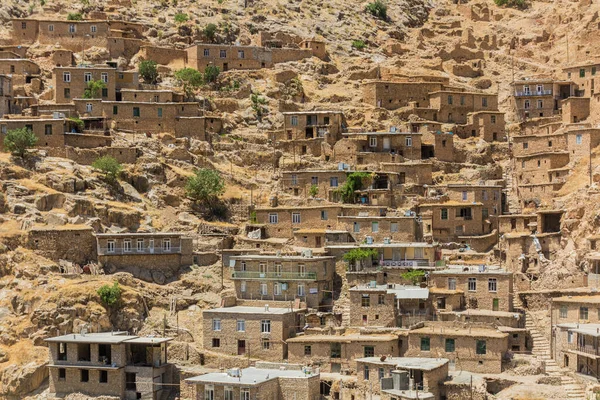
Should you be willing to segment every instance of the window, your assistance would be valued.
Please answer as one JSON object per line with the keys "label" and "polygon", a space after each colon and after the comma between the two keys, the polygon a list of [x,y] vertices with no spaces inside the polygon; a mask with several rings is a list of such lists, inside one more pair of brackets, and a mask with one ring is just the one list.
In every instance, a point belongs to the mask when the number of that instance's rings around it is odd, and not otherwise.
{"label": "window", "polygon": [[567,318],[568,313],[567,308],[566,306],[561,306],[559,310],[559,318]]}
{"label": "window", "polygon": [[301,217],[299,212],[293,212],[292,215],[292,223],[295,224],[299,224],[301,221]]}
{"label": "window", "polygon": [[124,252],[131,252],[132,247],[131,244],[131,240],[124,240],[123,243],[123,248]]}
{"label": "window", "polygon": [[2,134],[7,134],[7,126],[5,125],[1,125],[0,130]]}
{"label": "window", "polygon": [[299,276],[301,277],[305,277],[306,275],[306,268],[304,264],[299,264],[298,267]]}
{"label": "window", "polygon": [[241,281],[240,284],[240,291],[242,292],[246,292],[246,281]]}
{"label": "window", "polygon": [[158,118],[162,118],[163,114],[163,110],[162,108],[158,108],[157,110],[157,114]]}
{"label": "window", "polygon": [[84,75],[84,82],[87,82],[85,83],[92,81],[92,73],[90,72],[85,72]]}
{"label": "window", "polygon": [[266,339],[262,339],[264,340],[261,340],[262,349],[265,350],[269,350],[270,348],[270,340]]}
{"label": "window", "polygon": [[330,180],[330,186],[333,187],[338,187],[338,177],[331,177]]}
{"label": "window", "polygon": [[374,136],[370,136],[369,139],[369,146],[372,147],[376,147],[377,145],[377,138]]}
{"label": "window", "polygon": [[353,232],[355,233],[359,233],[360,231],[360,224],[358,222],[354,222],[353,225]]}
{"label": "window", "polygon": [[269,320],[262,320],[261,323],[261,333],[271,333],[271,321]]}
{"label": "window", "polygon": [[292,116],[291,117],[291,125],[294,126],[298,126],[298,116],[294,116],[296,115]]}
{"label": "window", "polygon": [[468,199],[468,193],[467,191],[463,191],[462,194],[462,199],[463,201],[467,201]]}
{"label": "window", "polygon": [[468,278],[468,291],[476,291],[477,283],[476,278]]}
{"label": "window", "polygon": [[224,389],[224,400],[234,400],[234,397],[233,388],[229,386],[226,386]]}
{"label": "window", "polygon": [[341,358],[341,343],[337,342],[330,344],[330,358]]}
{"label": "window", "polygon": [[487,97],[482,97],[482,107],[487,107],[488,105],[488,101]]}
{"label": "window", "polygon": [[75,33],[76,31],[76,26],[74,24],[70,24],[69,27],[69,33]]}
{"label": "window", "polygon": [[96,33],[97,31],[97,27],[96,25],[92,25],[90,28],[91,33]]}
{"label": "window", "polygon": [[378,376],[379,380],[383,379],[385,376],[385,372],[384,368],[379,368],[378,372]]}
{"label": "window", "polygon": [[421,351],[430,351],[430,338],[428,337],[421,337],[420,345]]}
{"label": "window", "polygon": [[305,345],[304,348],[304,355],[307,356],[311,356],[312,353],[312,349],[310,345]]}
{"label": "window", "polygon": [[267,283],[260,283],[260,294],[264,296],[264,295],[268,295],[268,290]]}
{"label": "window", "polygon": [[104,72],[102,72],[101,75],[101,81],[104,83],[108,83],[108,73]]}
{"label": "window", "polygon": [[87,103],[86,106],[86,111],[87,113],[91,113],[93,109],[93,105],[91,103]]}
{"label": "window", "polygon": [[140,108],[138,107],[133,107],[133,117],[140,117]]}
{"label": "window", "polygon": [[63,81],[67,83],[71,82],[71,73],[69,72],[63,72]]}
{"label": "window", "polygon": [[379,294],[378,297],[378,304],[380,305],[384,305],[385,303],[385,295],[381,294]]}
{"label": "window", "polygon": [[274,282],[274,295],[281,295],[282,291],[281,287],[281,283],[276,282],[275,284]]}
{"label": "window", "polygon": [[577,134],[576,137],[576,144],[581,145],[582,143],[582,136],[581,134]]}
{"label": "window", "polygon": [[369,380],[369,367],[368,365],[364,365],[363,373],[363,377],[365,380]]}
{"label": "window", "polygon": [[321,220],[328,220],[328,212],[326,210],[322,210],[321,213]]}
{"label": "window", "polygon": [[368,294],[363,294],[361,298],[361,306],[364,307],[370,307],[370,295]]}
{"label": "window", "polygon": [[240,392],[240,400],[250,400],[250,389],[248,388],[242,388]]}
{"label": "window", "polygon": [[143,252],[144,250],[144,239],[137,239],[137,243],[136,248],[138,252]]}
{"label": "window", "polygon": [[524,107],[525,109],[529,109],[530,107],[530,102],[529,100],[525,100],[524,103]]}
{"label": "window", "polygon": [[45,127],[44,132],[45,130],[45,135],[52,135],[53,131],[52,133],[52,125],[50,124],[46,124]]}
{"label": "window", "polygon": [[448,95],[447,101],[448,99],[448,104],[451,105],[453,104],[453,97],[452,95]]}
{"label": "window", "polygon": [[64,368],[59,368],[58,373],[58,379],[62,381],[66,380],[66,369]]}
{"label": "window", "polygon": [[581,78],[585,77],[585,69],[583,68],[582,67],[579,71],[579,75]]}
{"label": "window", "polygon": [[114,105],[113,106],[113,115],[117,115],[118,113],[118,106]]}
{"label": "window", "polygon": [[281,277],[282,273],[282,266],[281,264],[277,264],[275,265],[276,275],[277,277]]}
{"label": "window", "polygon": [[108,371],[104,370],[100,370],[99,377],[99,383],[108,383]]}
{"label": "window", "polygon": [[221,329],[221,320],[216,318],[212,320],[212,327],[213,331],[220,331]]}
{"label": "window", "polygon": [[396,222],[392,222],[390,225],[390,231],[393,232],[398,232],[398,223]]}
{"label": "window", "polygon": [[591,75],[596,75],[596,66],[593,66],[591,69]]}
{"label": "window", "polygon": [[210,55],[210,50],[208,49],[204,49],[203,52],[204,57],[209,57]]}
{"label": "window", "polygon": [[448,290],[456,290],[456,278],[448,278]]}
{"label": "window", "polygon": [[448,209],[444,208],[442,208],[441,211],[441,219],[444,220],[448,220]]}
{"label": "window", "polygon": [[375,354],[374,350],[374,346],[364,346],[364,357],[374,357]]}
{"label": "window", "polygon": [[311,177],[311,184],[314,185],[318,185],[319,181],[319,180],[318,176],[315,176]]}
{"label": "window", "polygon": [[455,352],[455,339],[451,338],[446,338],[445,341],[445,352]]}
{"label": "window", "polygon": [[579,319],[584,320],[588,320],[588,307],[580,307],[579,314]]}
{"label": "window", "polygon": [[465,96],[460,96],[460,105],[464,106],[465,104]]}
{"label": "window", "polygon": [[136,391],[137,390],[136,385],[136,373],[125,373],[125,380],[126,390]]}
{"label": "window", "polygon": [[488,208],[483,208],[482,211],[482,218],[488,218],[489,214],[489,212]]}
{"label": "window", "polygon": [[497,279],[495,278],[489,278],[488,281],[488,288],[489,292],[496,292],[497,290]]}
{"label": "window", "polygon": [[67,344],[65,343],[60,343],[56,346],[58,346],[58,360],[61,361],[66,361],[67,359]]}
{"label": "window", "polygon": [[375,233],[379,231],[379,227],[378,222],[373,221],[372,224],[372,232]]}
{"label": "window", "polygon": [[53,26],[52,24],[48,26],[48,30],[49,32],[53,32],[54,30],[54,24]]}
{"label": "window", "polygon": [[21,27],[23,30],[27,29],[27,25],[26,22],[21,22]]}
{"label": "window", "polygon": [[538,100],[537,103],[537,108],[539,109],[543,108],[543,100]]}
{"label": "window", "polygon": [[305,296],[305,286],[303,283],[299,283],[297,289],[298,296],[302,297]]}
{"label": "window", "polygon": [[477,340],[476,343],[476,354],[480,355],[484,355],[487,353],[487,349],[486,340]]}
{"label": "window", "polygon": [[296,174],[292,174],[291,177],[291,184],[295,186],[296,185],[298,184],[298,175]]}
{"label": "window", "polygon": [[113,240],[109,240],[107,243],[107,252],[112,253],[116,252],[115,251],[115,241]]}
{"label": "window", "polygon": [[552,147],[553,144],[551,140],[549,140],[548,143],[548,147]]}
{"label": "window", "polygon": [[212,385],[206,385],[205,387],[204,396],[204,400],[213,400],[215,399],[214,392],[214,386]]}
{"label": "window", "polygon": [[171,240],[167,238],[168,239],[163,239],[163,250],[167,252],[171,251]]}
{"label": "window", "polygon": [[567,339],[568,343],[572,343],[574,342],[573,337],[574,339],[573,334],[573,332],[572,331],[568,331]]}
{"label": "window", "polygon": [[491,123],[494,124],[496,123],[496,117],[497,116],[493,115],[489,118],[491,119]]}
{"label": "window", "polygon": [[80,372],[80,381],[83,382],[89,382],[89,370],[85,369],[82,369]]}
{"label": "window", "polygon": [[269,223],[272,224],[277,224],[278,222],[278,214],[276,213],[273,213],[269,214]]}
{"label": "window", "polygon": [[405,139],[405,143],[407,147],[412,147],[412,137],[406,137]]}
{"label": "window", "polygon": [[237,320],[237,331],[240,332],[244,332],[245,330],[245,320]]}
{"label": "window", "polygon": [[238,50],[238,58],[243,59],[245,58],[245,55],[243,50]]}
{"label": "window", "polygon": [[226,52],[226,50],[220,50],[220,58],[225,58],[227,57]]}

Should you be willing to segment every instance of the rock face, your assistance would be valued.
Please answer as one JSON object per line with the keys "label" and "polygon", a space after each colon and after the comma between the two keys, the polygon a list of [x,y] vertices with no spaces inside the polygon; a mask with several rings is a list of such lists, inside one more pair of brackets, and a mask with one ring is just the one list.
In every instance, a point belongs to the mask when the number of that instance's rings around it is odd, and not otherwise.
{"label": "rock face", "polygon": [[[11,365],[0,370],[0,397],[9,400],[16,400],[20,399],[26,394],[31,392],[39,387],[48,377],[48,373],[47,362],[31,362],[24,365]],[[46,348],[42,347],[37,347],[38,351],[43,352],[47,352]]]}

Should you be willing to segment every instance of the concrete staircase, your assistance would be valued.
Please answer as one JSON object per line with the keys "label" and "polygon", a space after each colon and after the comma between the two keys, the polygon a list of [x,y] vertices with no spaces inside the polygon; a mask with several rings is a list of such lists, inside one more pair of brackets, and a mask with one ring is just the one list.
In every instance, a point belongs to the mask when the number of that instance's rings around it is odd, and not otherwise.
{"label": "concrete staircase", "polygon": [[533,316],[527,312],[526,315],[526,329],[528,330],[533,341],[532,348],[532,354],[545,361],[546,367],[546,372],[549,376],[560,377],[562,385],[567,395],[567,399],[574,400],[586,400],[585,390],[585,386],[579,383],[570,375],[568,370],[560,367],[551,356],[550,349],[550,344],[548,340],[538,329]]}

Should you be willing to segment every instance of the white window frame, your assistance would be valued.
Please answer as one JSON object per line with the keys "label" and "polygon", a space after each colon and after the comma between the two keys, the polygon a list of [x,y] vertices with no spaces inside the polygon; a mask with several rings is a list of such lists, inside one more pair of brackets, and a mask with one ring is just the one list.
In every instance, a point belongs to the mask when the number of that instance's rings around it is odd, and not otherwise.
{"label": "white window frame", "polygon": [[93,77],[91,72],[84,72],[84,82],[87,83],[91,81],[92,81]]}
{"label": "white window frame", "polygon": [[233,387],[229,386],[225,386],[224,389],[224,400],[234,400],[234,396]]}
{"label": "white window frame", "polygon": [[71,73],[67,71],[65,72],[63,72],[63,82],[70,83],[71,81]]}
{"label": "white window frame", "polygon": [[54,26],[55,25],[52,24],[48,25],[48,30],[49,32],[53,32],[54,30]]}
{"label": "white window frame", "polygon": [[108,83],[108,73],[106,72],[102,72],[101,75],[101,79],[103,83]]}
{"label": "white window frame", "polygon": [[282,276],[282,264],[275,264],[275,270],[277,278]]}
{"label": "white window frame", "polygon": [[136,248],[138,252],[143,252],[144,250],[144,239],[137,239],[136,244]]}
{"label": "white window frame", "polygon": [[377,145],[377,137],[373,136],[370,136],[369,139],[369,147],[376,147]]}
{"label": "white window frame", "polygon": [[477,288],[477,282],[476,278],[468,278],[468,291],[471,292],[476,292]]}
{"label": "white window frame", "polygon": [[90,28],[90,32],[92,33],[96,33],[97,31],[97,26],[95,25],[91,25]]}
{"label": "white window frame", "polygon": [[274,295],[281,295],[282,291],[281,283],[277,282],[275,282],[274,285]]}
{"label": "white window frame", "polygon": [[301,222],[301,213],[299,212],[293,212],[292,215],[292,224],[300,224]]}
{"label": "white window frame", "polygon": [[238,50],[238,57],[239,59],[243,59],[245,58],[245,54],[244,50]]}
{"label": "white window frame", "polygon": [[299,297],[303,297],[306,296],[305,285],[306,284],[300,283],[299,283],[297,287],[297,293]]}
{"label": "white window frame", "polygon": [[488,291],[491,292],[497,292],[497,279],[495,278],[489,278],[488,281]]}
{"label": "white window frame", "polygon": [[206,47],[203,51],[203,56],[206,57],[210,57],[210,49],[206,49]]}
{"label": "white window frame", "polygon": [[74,24],[69,24],[69,29],[68,27],[69,33],[76,33],[76,25]]}
{"label": "white window frame", "polygon": [[213,400],[215,399],[214,390],[214,385],[205,385],[204,396],[204,400]]}
{"label": "white window frame", "polygon": [[215,331],[221,331],[221,319],[217,318],[213,318],[212,321],[212,330]]}
{"label": "white window frame", "polygon": [[298,126],[298,117],[297,115],[293,115],[292,117],[291,115],[291,125],[294,126]]}
{"label": "white window frame", "polygon": [[295,186],[296,185],[298,184],[298,175],[296,174],[292,174],[291,177],[291,184]]}
{"label": "white window frame", "polygon": [[247,284],[246,281],[241,281],[240,284],[240,292],[245,293],[247,288]]}
{"label": "white window frame", "polygon": [[448,290],[456,290],[456,278],[448,278]]}
{"label": "white window frame", "polygon": [[276,213],[270,213],[269,216],[269,223],[272,224],[278,224],[278,214]]}
{"label": "white window frame", "polygon": [[267,283],[263,282],[261,282],[260,285],[260,294],[264,296],[268,295],[268,287]]}
{"label": "white window frame", "polygon": [[163,251],[168,252],[170,252],[172,248],[171,245],[171,240],[170,238],[166,238],[162,240],[163,250]]}
{"label": "white window frame", "polygon": [[412,137],[406,137],[405,139],[405,143],[406,147],[412,147]]}
{"label": "white window frame", "polygon": [[87,113],[91,113],[93,110],[93,105],[90,103],[86,103],[86,111]]}
{"label": "white window frame", "polygon": [[577,134],[576,137],[576,143],[577,145],[581,145],[582,143],[582,136],[581,134]]}
{"label": "white window frame", "polygon": [[239,332],[245,332],[246,328],[245,320],[237,320],[236,325],[236,331]]}
{"label": "white window frame", "polygon": [[115,240],[108,240],[107,243],[107,252],[110,253],[115,253],[115,244],[116,244]]}
{"label": "white window frame", "polygon": [[123,242],[123,252],[129,253],[132,252],[132,246],[131,239],[124,239]]}
{"label": "white window frame", "polygon": [[306,268],[305,264],[298,264],[298,268],[299,276],[301,277],[305,277],[306,275]]}
{"label": "white window frame", "polygon": [[261,333],[271,333],[271,320],[261,320]]}
{"label": "white window frame", "polygon": [[240,400],[250,400],[250,392],[249,388],[244,388],[240,389]]}

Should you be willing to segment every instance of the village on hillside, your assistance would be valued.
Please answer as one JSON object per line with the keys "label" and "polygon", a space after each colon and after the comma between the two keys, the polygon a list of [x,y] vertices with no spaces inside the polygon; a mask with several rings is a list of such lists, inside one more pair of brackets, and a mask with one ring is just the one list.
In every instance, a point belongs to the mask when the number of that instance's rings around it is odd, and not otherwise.
{"label": "village on hillside", "polygon": [[[485,3],[454,2],[419,29],[419,44],[435,37],[456,37],[461,41],[447,57],[452,67],[416,69],[401,58],[410,51],[389,45],[380,49],[397,63],[379,62],[367,71],[318,30],[299,35],[276,25],[241,35],[213,23],[192,34],[194,24],[185,9],[175,14],[177,45],[160,44],[164,31],[120,15],[129,0],[111,0],[77,15],[60,9],[11,16],[0,37],[0,399],[289,400],[425,400],[548,399],[593,400],[600,399],[600,233],[597,210],[600,157],[600,61],[567,60],[548,72],[531,73],[519,54],[502,55],[506,68],[500,84],[484,72],[499,48],[517,49],[539,39],[510,43],[465,27],[499,21],[514,10]],[[377,0],[364,18],[381,18]],[[356,54],[369,44],[354,42],[350,54]],[[232,8],[252,7],[250,0]]]}

